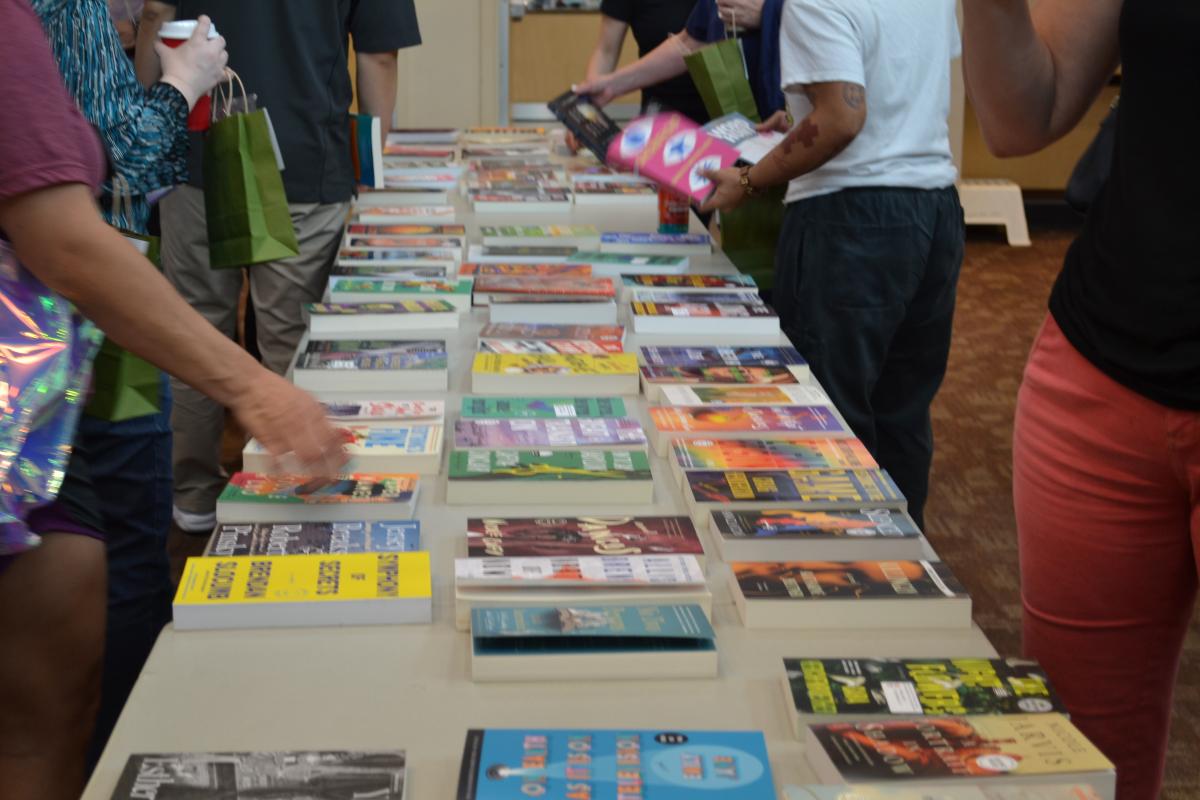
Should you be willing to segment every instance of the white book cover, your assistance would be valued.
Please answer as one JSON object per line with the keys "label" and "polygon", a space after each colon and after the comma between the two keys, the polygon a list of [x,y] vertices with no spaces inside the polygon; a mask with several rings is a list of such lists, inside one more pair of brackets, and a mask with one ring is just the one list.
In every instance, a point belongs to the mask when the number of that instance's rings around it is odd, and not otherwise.
{"label": "white book cover", "polygon": [[637,556],[596,556],[574,557],[462,558],[455,561],[456,584],[460,587],[507,587],[630,586],[703,586],[705,582],[703,570],[694,555],[641,555]]}

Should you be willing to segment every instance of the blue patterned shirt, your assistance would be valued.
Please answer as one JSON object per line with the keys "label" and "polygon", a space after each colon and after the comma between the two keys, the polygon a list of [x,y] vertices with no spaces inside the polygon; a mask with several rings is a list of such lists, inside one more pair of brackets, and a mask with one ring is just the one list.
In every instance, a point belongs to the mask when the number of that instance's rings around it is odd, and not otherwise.
{"label": "blue patterned shirt", "polygon": [[30,0],[35,12],[39,15],[68,90],[85,117],[97,128],[106,149],[113,174],[125,178],[132,198],[132,214],[115,209],[111,180],[104,184],[101,205],[106,220],[113,226],[145,234],[150,211],[146,194],[187,181],[188,144],[186,122],[188,109],[185,97],[170,84],[158,83],[146,91],[139,83],[110,16],[107,0]]}

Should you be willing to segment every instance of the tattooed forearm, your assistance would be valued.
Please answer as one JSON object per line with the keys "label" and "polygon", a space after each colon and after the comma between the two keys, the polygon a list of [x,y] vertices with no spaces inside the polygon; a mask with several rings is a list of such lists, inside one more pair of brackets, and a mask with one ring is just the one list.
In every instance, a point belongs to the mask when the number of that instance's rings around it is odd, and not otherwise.
{"label": "tattooed forearm", "polygon": [[843,100],[848,107],[855,111],[861,110],[865,102],[865,88],[856,84],[850,83],[845,83],[843,89]]}
{"label": "tattooed forearm", "polygon": [[819,127],[810,117],[804,119],[787,134],[780,146],[784,156],[790,155],[795,143],[803,144],[805,148],[811,149],[815,144],[820,134]]}

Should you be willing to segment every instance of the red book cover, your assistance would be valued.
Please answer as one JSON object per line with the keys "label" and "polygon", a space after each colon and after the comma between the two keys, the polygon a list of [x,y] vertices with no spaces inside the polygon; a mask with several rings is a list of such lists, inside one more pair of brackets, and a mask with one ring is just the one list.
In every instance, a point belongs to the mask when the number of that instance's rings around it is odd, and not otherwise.
{"label": "red book cover", "polygon": [[706,134],[696,123],[677,113],[671,112],[639,118],[630,123],[608,146],[608,161],[621,167],[628,168],[699,203],[707,199],[713,188],[712,183],[700,173],[731,166],[739,160],[739,152],[729,145]]}

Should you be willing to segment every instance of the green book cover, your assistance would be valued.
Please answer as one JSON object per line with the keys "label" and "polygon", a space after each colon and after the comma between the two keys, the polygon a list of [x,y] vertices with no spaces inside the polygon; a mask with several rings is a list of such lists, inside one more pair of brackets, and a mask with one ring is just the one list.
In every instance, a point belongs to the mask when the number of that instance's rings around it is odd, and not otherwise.
{"label": "green book cover", "polygon": [[644,452],[594,450],[572,451],[483,450],[479,451],[455,451],[450,454],[448,475],[450,480],[501,480],[546,482],[581,481],[614,482],[652,480],[648,458]]}
{"label": "green book cover", "polygon": [[579,418],[583,419],[624,418],[628,416],[624,402],[618,398],[591,398],[587,397],[555,398],[463,397],[460,416],[465,419],[550,419]]}
{"label": "green book cover", "polygon": [[383,296],[436,294],[471,295],[473,282],[465,279],[448,281],[422,280],[381,280],[335,279],[330,289],[331,293],[368,293]]}

